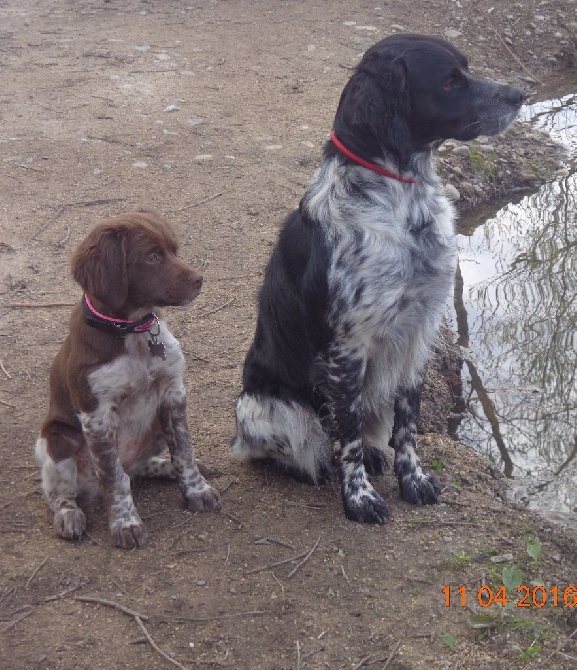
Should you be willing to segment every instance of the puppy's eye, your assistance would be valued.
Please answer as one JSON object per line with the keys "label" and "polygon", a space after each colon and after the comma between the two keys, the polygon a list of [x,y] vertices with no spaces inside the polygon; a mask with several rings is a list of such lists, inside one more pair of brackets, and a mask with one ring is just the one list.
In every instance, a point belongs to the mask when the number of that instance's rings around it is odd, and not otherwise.
{"label": "puppy's eye", "polygon": [[149,255],[146,261],[148,265],[157,265],[161,263],[163,259],[163,255],[161,251],[159,250],[153,250]]}

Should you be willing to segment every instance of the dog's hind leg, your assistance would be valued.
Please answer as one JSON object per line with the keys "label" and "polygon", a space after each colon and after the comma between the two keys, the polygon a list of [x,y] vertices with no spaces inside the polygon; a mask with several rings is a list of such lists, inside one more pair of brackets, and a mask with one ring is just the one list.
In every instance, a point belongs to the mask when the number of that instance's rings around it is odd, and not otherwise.
{"label": "dog's hind leg", "polygon": [[398,479],[401,498],[416,505],[433,504],[440,502],[440,486],[434,477],[423,472],[416,450],[417,419],[419,415],[422,386],[422,382],[413,388],[399,392],[395,400],[393,433],[389,444],[395,451],[394,471]]}
{"label": "dog's hind leg", "polygon": [[241,461],[259,460],[272,462],[282,470],[298,479],[321,484],[329,478],[330,470],[331,452],[329,440],[313,410],[295,401],[285,401],[269,396],[259,396],[244,392],[239,398],[236,407],[237,433],[232,446],[233,454]]}

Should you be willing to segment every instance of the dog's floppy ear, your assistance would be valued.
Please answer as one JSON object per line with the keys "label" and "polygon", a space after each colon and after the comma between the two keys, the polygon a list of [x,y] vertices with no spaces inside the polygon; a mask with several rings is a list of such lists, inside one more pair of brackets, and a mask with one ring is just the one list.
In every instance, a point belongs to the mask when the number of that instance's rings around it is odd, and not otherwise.
{"label": "dog's floppy ear", "polygon": [[334,129],[337,136],[347,147],[369,162],[385,154],[393,155],[401,166],[405,165],[412,151],[412,140],[410,128],[411,105],[407,82],[407,67],[403,57],[392,58],[389,54],[369,50],[343,90],[335,118]]}
{"label": "dog's floppy ear", "polygon": [[118,309],[124,305],[128,296],[128,280],[126,264],[126,235],[114,227],[96,226],[80,244],[73,255],[72,260],[72,274],[76,282],[82,287],[85,292],[101,301],[112,310]]}

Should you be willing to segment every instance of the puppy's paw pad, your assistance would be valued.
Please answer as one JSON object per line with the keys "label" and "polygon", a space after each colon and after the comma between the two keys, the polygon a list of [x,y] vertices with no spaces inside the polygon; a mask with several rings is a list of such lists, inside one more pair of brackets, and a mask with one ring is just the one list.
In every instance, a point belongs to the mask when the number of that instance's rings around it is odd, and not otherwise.
{"label": "puppy's paw pad", "polygon": [[345,513],[348,519],[358,522],[369,523],[383,524],[387,522],[389,516],[388,509],[385,502],[377,492],[370,488],[355,494],[348,492],[343,493],[343,502]]}
{"label": "puppy's paw pad", "polygon": [[130,523],[132,524],[118,525],[111,527],[111,537],[113,546],[124,549],[132,549],[142,547],[147,543],[148,535],[144,524],[140,523]]}
{"label": "puppy's paw pad", "polygon": [[439,484],[433,476],[425,474],[412,473],[399,478],[399,486],[401,497],[408,502],[419,506],[430,504],[438,504],[440,500],[441,489]]}
{"label": "puppy's paw pad", "polygon": [[190,511],[201,512],[221,510],[221,501],[219,492],[208,484],[199,491],[197,490],[186,495],[185,499],[187,507]]}
{"label": "puppy's paw pad", "polygon": [[71,509],[67,508],[58,510],[54,516],[54,528],[57,535],[65,539],[73,540],[81,538],[86,529],[86,519],[84,514],[80,508],[76,507]]}

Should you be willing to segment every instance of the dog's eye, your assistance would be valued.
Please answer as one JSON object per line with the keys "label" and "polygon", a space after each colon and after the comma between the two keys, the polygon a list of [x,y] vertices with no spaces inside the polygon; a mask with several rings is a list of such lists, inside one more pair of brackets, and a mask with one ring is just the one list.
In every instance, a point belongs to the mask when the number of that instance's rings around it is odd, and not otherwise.
{"label": "dog's eye", "polygon": [[446,91],[450,91],[460,85],[463,79],[461,73],[458,71],[454,71],[443,81],[442,88]]}
{"label": "dog's eye", "polygon": [[149,255],[146,262],[151,265],[157,265],[161,263],[163,259],[163,255],[161,251],[159,250],[153,250]]}

